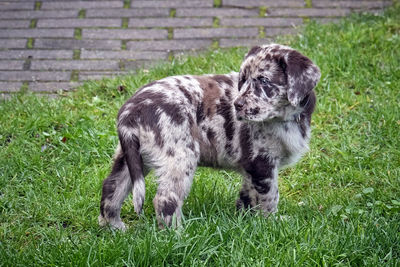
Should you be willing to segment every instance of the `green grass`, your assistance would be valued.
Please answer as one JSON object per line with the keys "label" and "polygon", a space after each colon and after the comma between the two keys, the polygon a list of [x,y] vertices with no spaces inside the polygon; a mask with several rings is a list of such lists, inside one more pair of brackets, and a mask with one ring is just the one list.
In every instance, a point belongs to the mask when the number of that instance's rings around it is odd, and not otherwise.
{"label": "green grass", "polygon": [[[266,219],[259,215],[241,214],[235,211],[234,202],[238,195],[240,179],[236,173],[202,168],[197,171],[192,189],[184,207],[184,226],[178,230],[158,230],[151,201],[156,189],[153,176],[146,177],[147,193],[143,216],[137,218],[128,200],[123,207],[122,216],[129,228],[126,234],[98,228],[97,221],[101,183],[110,170],[112,153],[117,142],[115,119],[118,109],[137,88],[153,80],[176,74],[226,73],[238,69],[245,49],[216,50],[199,57],[189,57],[142,71],[130,76],[85,83],[80,90],[55,100],[49,100],[26,93],[0,103],[0,265],[15,266],[129,265],[136,266],[178,265],[189,266],[266,266],[270,265],[311,266],[351,265],[356,266],[400,266],[400,89],[400,8],[394,8],[380,16],[368,15],[354,16],[335,25],[320,25],[312,23],[306,27],[304,34],[281,41],[298,49],[315,61],[322,71],[322,78],[317,88],[318,106],[313,118],[313,135],[310,152],[293,168],[280,172],[280,185],[281,198],[278,215]],[[123,85],[124,90],[118,91],[118,85]]]}

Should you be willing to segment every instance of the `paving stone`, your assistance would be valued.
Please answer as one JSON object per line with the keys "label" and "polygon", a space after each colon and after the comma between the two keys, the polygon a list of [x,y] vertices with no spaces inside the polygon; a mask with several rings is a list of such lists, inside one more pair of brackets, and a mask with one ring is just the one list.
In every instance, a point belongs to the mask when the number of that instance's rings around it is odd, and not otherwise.
{"label": "paving stone", "polygon": [[73,51],[71,50],[31,50],[28,49],[24,50],[6,50],[0,51],[0,59],[25,59],[29,57],[36,59],[72,59],[73,55]]}
{"label": "paving stone", "polygon": [[0,81],[68,81],[70,80],[71,72],[51,71],[3,71],[1,72],[0,73]]}
{"label": "paving stone", "polygon": [[8,49],[15,48],[25,48],[27,41],[26,39],[0,39],[0,48],[4,48]]}
{"label": "paving stone", "polygon": [[143,51],[139,52],[127,50],[121,51],[110,51],[98,50],[92,51],[84,50],[81,54],[81,58],[84,59],[143,59],[148,60],[163,59],[167,59],[169,55],[165,52],[155,52]]}
{"label": "paving stone", "polygon": [[176,16],[179,17],[235,17],[256,17],[260,14],[258,9],[249,9],[229,8],[177,8],[176,11]]}
{"label": "paving stone", "polygon": [[0,2],[0,10],[33,10],[35,6],[35,3],[33,2],[13,2],[10,0],[11,1],[4,2]]}
{"label": "paving stone", "polygon": [[31,82],[33,83],[29,83],[29,88],[31,91],[38,92],[56,92],[60,90],[66,91],[69,90],[76,89],[82,83],[74,82]]}
{"label": "paving stone", "polygon": [[106,77],[113,77],[118,76],[125,75],[129,74],[129,72],[123,71],[116,71],[112,72],[106,71],[101,72],[97,71],[91,71],[93,72],[86,71],[82,71],[80,72],[79,73],[79,79],[80,81],[93,80],[99,80]]}
{"label": "paving stone", "polygon": [[336,1],[318,0],[314,0],[312,1],[312,5],[313,7],[324,8],[330,7],[345,8],[362,8],[366,9],[377,8],[383,8],[391,5],[393,3],[390,1],[357,1],[353,0],[343,1]]}
{"label": "paving stone", "polygon": [[190,27],[188,26],[197,27],[212,26],[213,22],[212,18],[150,18],[146,19],[129,19],[129,22],[128,27]]}
{"label": "paving stone", "polygon": [[20,60],[0,60],[0,70],[21,70],[23,69],[24,61]]}
{"label": "paving stone", "polygon": [[239,27],[244,26],[259,26],[280,27],[296,25],[299,25],[303,23],[303,20],[300,18],[221,18],[220,23],[220,25],[225,26],[235,26]]}
{"label": "paving stone", "polygon": [[363,8],[353,8],[355,9],[351,9],[351,11],[357,13],[368,12],[369,14],[380,15],[383,13],[383,10],[379,8],[373,8],[369,9]]}
{"label": "paving stone", "polygon": [[166,1],[138,0],[133,0],[131,4],[132,9],[133,8],[153,7],[157,8],[158,7],[168,8],[185,7],[199,8],[197,7],[213,7],[213,0],[172,0]]}
{"label": "paving stone", "polygon": [[155,61],[143,61],[137,60],[135,61],[126,61],[124,62],[125,70],[128,71],[132,71],[143,68],[148,68],[155,64]]}
{"label": "paving stone", "polygon": [[3,92],[15,92],[19,91],[21,87],[24,84],[21,82],[0,82],[0,91]]}
{"label": "paving stone", "polygon": [[335,23],[339,22],[340,18],[312,18],[312,20],[316,21],[318,23],[324,24],[331,23]]}
{"label": "paving stone", "polygon": [[257,7],[261,6],[272,7],[301,7],[305,6],[305,1],[303,0],[282,0],[278,1],[274,0],[245,0],[247,1],[241,0],[223,0],[223,6],[247,7]]}
{"label": "paving stone", "polygon": [[74,29],[11,29],[3,30],[5,29],[0,29],[0,38],[12,38],[19,37],[28,38],[49,37],[61,37],[59,38],[73,37],[74,35]]}
{"label": "paving stone", "polygon": [[[70,28],[74,28],[93,27],[121,27],[122,25],[122,19],[108,19],[104,18],[100,19],[85,19],[74,18],[70,19],[39,19],[37,24],[37,28],[65,28],[67,24],[69,29]],[[1,26],[1,21],[0,24]]]}
{"label": "paving stone", "polygon": [[164,40],[160,41],[133,41],[127,42],[127,49],[132,50],[143,50],[152,51],[150,50],[159,51],[163,51],[186,50],[195,50],[207,48],[211,46],[212,42],[211,40]]}
{"label": "paving stone", "polygon": [[344,16],[350,14],[350,10],[349,9],[345,9],[329,8],[320,9],[316,8],[299,8],[295,9],[268,9],[268,16],[278,16],[299,17],[337,17]]}
{"label": "paving stone", "polygon": [[121,47],[121,40],[102,40],[98,39],[96,40],[86,39],[82,40],[70,39],[35,39],[34,47],[37,48],[61,49],[78,49],[82,48],[87,49],[106,49],[119,50]]}
{"label": "paving stone", "polygon": [[169,9],[163,8],[143,8],[139,9],[90,9],[86,11],[86,18],[94,18],[105,17],[112,18],[117,17],[115,18],[127,17],[131,18],[138,17],[168,17],[170,12]]}
{"label": "paving stone", "polygon": [[265,31],[265,35],[268,36],[269,36],[288,35],[297,33],[299,30],[298,28],[289,27],[285,28],[266,28]]}
{"label": "paving stone", "polygon": [[35,10],[33,11],[20,11],[4,12],[0,12],[0,19],[22,19],[20,18],[29,19],[50,18],[64,18],[77,17],[78,15],[78,10],[57,10],[51,11]]}
{"label": "paving stone", "polygon": [[60,98],[61,95],[58,94],[53,92],[36,92],[35,95],[37,97],[47,98],[48,100],[52,100]]}
{"label": "paving stone", "polygon": [[33,60],[31,63],[31,69],[34,70],[119,70],[119,61],[115,60],[38,60],[40,61]]}
{"label": "paving stone", "polygon": [[258,45],[262,45],[271,43],[272,39],[265,38],[261,39],[247,39],[249,38],[243,39],[232,39],[224,38],[219,40],[219,46],[223,48],[232,47],[250,47]]}
{"label": "paving stone", "polygon": [[123,6],[123,1],[53,1],[49,2],[43,2],[41,8],[41,10],[55,9],[55,10],[66,9],[79,9],[100,8],[122,8]]}
{"label": "paving stone", "polygon": [[258,28],[203,28],[199,29],[174,29],[174,38],[177,39],[183,38],[182,39],[205,38],[231,37],[255,37],[259,34],[258,32]]}
{"label": "paving stone", "polygon": [[7,101],[11,99],[13,95],[14,94],[6,93],[0,93],[0,101]]}
{"label": "paving stone", "polygon": [[10,29],[15,28],[29,28],[30,24],[30,20],[0,20],[0,28],[6,28]]}
{"label": "paving stone", "polygon": [[98,38],[101,39],[105,38],[116,39],[166,39],[168,35],[167,30],[159,29],[82,29],[82,38],[90,38],[94,39]]}

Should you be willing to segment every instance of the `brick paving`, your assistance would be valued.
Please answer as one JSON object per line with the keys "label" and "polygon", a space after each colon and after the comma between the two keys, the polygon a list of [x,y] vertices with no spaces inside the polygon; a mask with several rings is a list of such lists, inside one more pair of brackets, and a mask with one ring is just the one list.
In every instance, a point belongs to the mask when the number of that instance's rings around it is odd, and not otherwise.
{"label": "brick paving", "polygon": [[52,95],[59,90],[71,90],[86,80],[125,74],[154,62],[170,60],[178,53],[206,50],[211,48],[222,47],[250,46],[270,42],[278,35],[294,34],[306,20],[315,19],[323,23],[334,21],[353,12],[379,12],[397,0],[205,0],[104,0],[90,1],[68,0],[0,0],[0,93],[3,97],[20,90],[25,90]]}

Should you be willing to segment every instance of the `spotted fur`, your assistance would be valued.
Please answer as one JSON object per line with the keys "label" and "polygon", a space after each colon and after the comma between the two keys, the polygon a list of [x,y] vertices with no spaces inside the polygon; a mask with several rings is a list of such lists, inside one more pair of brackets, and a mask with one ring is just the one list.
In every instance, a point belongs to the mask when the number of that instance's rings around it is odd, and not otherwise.
{"label": "spotted fur", "polygon": [[180,224],[182,204],[189,192],[196,166],[228,167],[243,173],[243,184],[236,204],[238,208],[258,208],[267,215],[276,211],[279,198],[277,174],[280,168],[295,163],[307,150],[310,137],[310,123],[316,100],[313,89],[319,81],[320,71],[309,59],[298,52],[286,46],[272,44],[270,45],[253,47],[245,57],[239,72],[224,75],[184,76],[169,77],[149,84],[143,87],[120,108],[117,123],[120,145],[115,154],[114,165],[108,178],[104,180],[99,219],[101,225],[110,224],[113,228],[126,229],[120,218],[121,205],[128,194],[132,191],[135,211],[139,214],[142,210],[145,194],[144,176],[153,168],[157,177],[158,189],[153,202],[160,227],[171,225],[176,226]]}

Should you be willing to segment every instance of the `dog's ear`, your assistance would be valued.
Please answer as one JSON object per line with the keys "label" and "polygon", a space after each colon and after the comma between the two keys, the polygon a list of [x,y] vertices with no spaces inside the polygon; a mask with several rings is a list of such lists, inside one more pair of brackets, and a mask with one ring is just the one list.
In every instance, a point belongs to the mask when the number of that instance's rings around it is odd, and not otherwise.
{"label": "dog's ear", "polygon": [[309,59],[297,51],[293,50],[288,53],[285,58],[284,63],[287,65],[283,67],[286,71],[288,80],[288,99],[292,106],[297,106],[303,100],[318,83],[321,75],[319,68]]}

